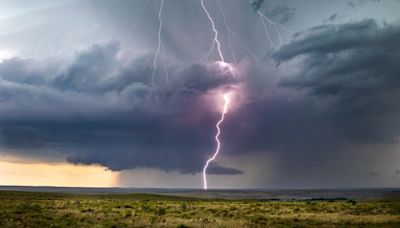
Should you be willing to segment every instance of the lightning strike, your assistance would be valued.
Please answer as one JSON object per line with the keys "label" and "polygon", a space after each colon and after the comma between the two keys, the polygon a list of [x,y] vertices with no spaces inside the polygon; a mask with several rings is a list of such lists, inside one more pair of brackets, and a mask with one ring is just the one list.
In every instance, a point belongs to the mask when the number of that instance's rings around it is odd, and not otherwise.
{"label": "lightning strike", "polygon": [[232,45],[231,34],[233,33],[227,21],[226,17],[225,12],[219,0],[217,0],[217,4],[223,17],[225,27],[228,32],[228,42],[232,57],[235,63],[236,61],[237,63],[237,59],[234,51]]}
{"label": "lightning strike", "polygon": [[[282,36],[278,28],[278,26],[283,30],[289,33],[294,33],[282,25],[278,23],[275,22],[269,18],[258,9],[256,9],[256,11],[259,16],[260,21],[263,25],[265,32],[270,44],[273,48],[275,50],[278,48],[276,44],[273,42],[269,32],[268,27],[266,23],[267,22],[272,26],[274,30],[279,42],[279,46],[282,45],[283,41],[282,40]],[[253,5],[254,2],[251,0],[248,1]]]}
{"label": "lightning strike", "polygon": [[218,121],[216,125],[217,133],[215,136],[215,140],[217,144],[217,147],[212,157],[208,159],[203,169],[203,176],[204,190],[207,190],[207,179],[206,172],[210,162],[214,161],[219,153],[221,145],[220,139],[219,138],[221,134],[221,130],[220,126],[223,122],[225,118],[226,113],[228,112],[228,108],[230,103],[230,98],[228,94],[224,94],[223,96],[224,102],[223,110],[222,111],[220,120]]}
{"label": "lightning strike", "polygon": [[[238,45],[250,55],[257,61],[259,62],[263,62],[263,61],[262,57],[257,56],[251,49],[250,51],[249,45],[243,40],[233,31],[229,25],[228,20],[227,20],[224,8],[220,1],[217,1],[217,4],[222,15],[224,21],[225,27],[228,33],[228,42],[232,57],[235,63],[236,61],[237,63],[237,58],[235,53],[233,50],[232,40],[234,39]],[[274,25],[281,26],[280,24],[276,24]],[[279,34],[279,39],[281,40],[280,36]],[[284,27],[281,29],[285,29]],[[294,32],[289,32],[292,33]]]}
{"label": "lightning strike", "polygon": [[161,32],[163,24],[162,21],[162,13],[164,2],[164,0],[161,0],[158,15],[159,24],[157,36],[158,38],[158,42],[155,55],[154,58],[153,64],[153,68],[151,82],[152,87],[154,90],[154,85],[155,75],[157,68],[157,62],[159,55],[161,47]]}
{"label": "lightning strike", "polygon": [[[221,43],[218,36],[219,34],[214,22],[214,21],[209,12],[204,4],[204,0],[201,0],[201,5],[211,25],[211,27],[214,33],[214,36],[210,50],[203,56],[204,60],[207,60],[214,50],[216,45],[220,61],[217,62],[217,63],[221,69],[228,69],[233,74],[233,69],[230,64],[226,62],[221,49]],[[224,104],[220,120],[216,124],[217,133],[215,136],[215,140],[217,144],[217,147],[212,157],[208,159],[203,169],[203,176],[204,190],[207,190],[207,169],[210,163],[215,160],[220,151],[221,143],[219,138],[221,134],[221,130],[220,126],[223,122],[226,114],[228,110],[229,102],[230,104],[230,97],[226,92],[223,96]],[[230,30],[226,22],[225,15],[221,6],[220,8],[224,18],[226,29]],[[219,6],[219,2],[217,2]]]}
{"label": "lightning strike", "polygon": [[211,48],[206,54],[205,56],[209,56],[211,54],[215,47],[215,45],[217,46],[218,56],[219,54],[220,61],[225,62],[225,60],[221,50],[221,44],[218,38],[218,31],[216,28],[214,21],[211,16],[204,3],[204,0],[201,0],[201,5],[203,9],[208,18],[212,27],[213,33],[214,31],[214,36]]}
{"label": "lightning strike", "polygon": [[270,43],[274,50],[278,49],[277,48],[271,38],[269,34],[268,28],[266,24],[261,15],[263,15],[259,13],[260,20],[263,25],[266,35]]}

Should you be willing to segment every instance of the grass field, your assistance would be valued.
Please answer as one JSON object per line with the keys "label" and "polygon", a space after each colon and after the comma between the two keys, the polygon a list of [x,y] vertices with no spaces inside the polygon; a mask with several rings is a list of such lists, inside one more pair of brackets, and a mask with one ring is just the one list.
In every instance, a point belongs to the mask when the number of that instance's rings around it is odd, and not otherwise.
{"label": "grass field", "polygon": [[301,227],[400,227],[400,199],[364,200],[357,201],[349,200],[319,200],[297,201],[267,201],[245,200],[211,200],[144,194],[79,195],[75,194],[20,192],[0,191],[0,227],[4,228],[9,227],[152,227],[156,226],[169,227]]}

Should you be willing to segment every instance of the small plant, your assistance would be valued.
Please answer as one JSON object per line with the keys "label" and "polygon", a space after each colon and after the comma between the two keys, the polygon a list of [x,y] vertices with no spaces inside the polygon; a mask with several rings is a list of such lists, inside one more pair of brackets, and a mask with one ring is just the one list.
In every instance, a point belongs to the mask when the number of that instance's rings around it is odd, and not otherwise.
{"label": "small plant", "polygon": [[261,215],[257,215],[253,217],[252,217],[251,221],[254,223],[262,225],[266,225],[267,223],[267,218]]}
{"label": "small plant", "polygon": [[151,207],[145,202],[143,202],[140,206],[139,208],[145,212],[147,212],[151,211]]}
{"label": "small plant", "polygon": [[356,201],[352,200],[347,200],[347,202],[353,205],[356,205],[358,203]]}
{"label": "small plant", "polygon": [[186,211],[187,210],[187,206],[186,203],[182,203],[181,205],[181,209],[182,211]]}
{"label": "small plant", "polygon": [[94,212],[94,210],[90,208],[84,209],[86,208],[82,208],[79,210],[83,213],[87,213]]}
{"label": "small plant", "polygon": [[162,207],[160,209],[159,207],[157,214],[160,215],[165,215],[166,213],[166,209]]}

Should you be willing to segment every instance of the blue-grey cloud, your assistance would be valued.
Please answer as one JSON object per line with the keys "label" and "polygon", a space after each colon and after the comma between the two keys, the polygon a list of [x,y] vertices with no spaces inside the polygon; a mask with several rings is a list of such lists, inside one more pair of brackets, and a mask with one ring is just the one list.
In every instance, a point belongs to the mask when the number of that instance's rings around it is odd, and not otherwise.
{"label": "blue-grey cloud", "polygon": [[255,1],[251,1],[251,3],[252,7],[256,10],[259,10],[263,5],[265,1],[266,0],[253,0]]}
{"label": "blue-grey cloud", "polygon": [[353,0],[349,1],[347,5],[353,8],[356,8],[364,5],[368,3],[375,2],[379,2],[382,0]]}
{"label": "blue-grey cloud", "polygon": [[267,11],[267,15],[270,17],[271,17],[278,22],[283,24],[286,23],[290,22],[293,18],[295,14],[296,10],[295,8],[286,6],[282,6],[278,5],[279,6],[276,6],[270,10]]}
{"label": "blue-grey cloud", "polygon": [[225,167],[221,165],[215,163],[211,163],[207,170],[207,174],[218,175],[240,175],[245,173],[241,170],[235,169],[236,168]]}
{"label": "blue-grey cloud", "polygon": [[[228,119],[226,134],[222,137],[227,141],[227,151],[239,153],[243,151],[280,151],[277,155],[286,163],[280,167],[282,176],[286,173],[291,178],[298,171],[311,176],[318,169],[321,173],[324,168],[335,170],[339,167],[347,169],[358,165],[353,163],[347,164],[350,154],[355,153],[360,161],[364,160],[362,149],[356,149],[358,145],[392,144],[397,142],[400,131],[399,121],[400,107],[396,98],[400,92],[400,86],[398,78],[400,71],[397,61],[400,56],[400,49],[397,43],[397,37],[400,37],[400,27],[396,25],[379,26],[373,19],[359,22],[320,26],[298,34],[294,41],[282,47],[273,57],[283,67],[295,66],[296,74],[282,75],[277,87],[283,90],[281,94],[274,88],[274,93],[264,97],[260,96],[252,102],[242,107]],[[232,133],[238,126],[241,134]],[[328,178],[331,174],[326,174],[323,178]],[[321,164],[315,166],[309,164]],[[376,156],[380,156],[378,151]]]}

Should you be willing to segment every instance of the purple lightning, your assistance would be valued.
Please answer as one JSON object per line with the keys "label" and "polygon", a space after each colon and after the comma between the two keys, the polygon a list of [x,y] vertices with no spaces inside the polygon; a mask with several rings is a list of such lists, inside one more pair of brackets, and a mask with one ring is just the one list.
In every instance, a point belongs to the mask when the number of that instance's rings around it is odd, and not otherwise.
{"label": "purple lightning", "polygon": [[[207,63],[213,53],[216,49],[219,58],[218,65],[221,69],[227,69],[233,74],[233,66],[225,61],[225,58],[223,54],[219,37],[219,32],[214,21],[203,0],[201,0],[201,6],[211,26],[212,31],[214,35],[212,41],[210,49],[205,53],[201,59],[201,62]],[[226,113],[227,114],[230,103],[229,93],[224,93],[222,96],[224,102],[220,119],[215,125],[217,132],[215,136],[215,140],[217,145],[215,152],[213,154],[206,162],[202,172],[203,176],[204,189],[207,190],[207,169],[210,163],[216,159],[220,151],[221,145],[220,136],[222,132],[220,126],[224,121]],[[162,15],[164,4],[164,0],[160,0],[160,5],[158,13],[158,19],[159,23],[157,37],[158,41],[154,58],[151,81],[152,88],[154,89],[155,75],[157,71],[157,64],[160,53],[164,52],[163,60],[164,62],[164,68],[166,75],[167,84],[169,85],[169,77],[165,55],[165,48],[162,42],[161,35],[163,26]],[[268,28],[268,24],[272,26],[278,39],[280,45],[282,45],[282,38],[278,26],[285,31],[290,32],[289,30],[265,16],[258,8],[256,11],[263,26],[270,45],[271,45],[275,51],[278,47],[273,41]],[[228,24],[224,10],[219,1],[217,0],[217,4],[223,17],[226,30],[228,31],[228,41],[232,56],[236,63],[236,57],[232,47],[231,39],[230,35],[235,35]],[[256,58],[260,58],[253,54],[243,42],[238,42],[241,46]],[[146,6],[140,11],[139,16],[144,10]],[[247,0],[252,4],[253,0]]]}
{"label": "purple lightning", "polygon": [[223,110],[222,111],[220,120],[218,121],[216,125],[217,133],[215,137],[215,141],[217,142],[217,147],[212,157],[208,159],[203,169],[203,175],[204,189],[207,190],[207,183],[206,172],[210,162],[211,162],[216,159],[217,156],[220,150],[221,144],[220,140],[219,138],[221,134],[221,130],[220,126],[223,122],[225,117],[226,112],[227,113],[230,102],[230,98],[228,94],[224,94],[223,96],[224,102]]}
{"label": "purple lightning", "polygon": [[[206,174],[209,163],[216,159],[216,158],[219,153],[221,145],[219,138],[221,134],[221,130],[220,126],[223,122],[226,114],[228,110],[228,108],[230,101],[229,95],[226,92],[223,96],[224,104],[221,116],[221,118],[217,123],[216,125],[217,133],[215,136],[215,140],[217,144],[217,147],[212,157],[208,159],[203,169],[203,177],[204,189],[207,190],[207,176]],[[210,50],[203,57],[205,61],[207,60],[210,55],[214,50],[216,45],[220,61],[219,66],[223,68],[227,67],[231,70],[230,64],[225,62],[225,59],[222,52],[221,47],[221,43],[219,40],[219,34],[214,22],[214,21],[206,7],[204,3],[204,0],[201,0],[201,5],[211,25],[212,31],[214,32],[214,36],[212,44]]]}
{"label": "purple lightning", "polygon": [[[211,47],[205,54],[202,58],[201,61],[207,62],[210,56],[216,49],[218,54],[219,60],[218,65],[222,68],[228,68],[232,72],[232,65],[226,62],[221,48],[221,43],[219,39],[219,33],[215,25],[215,23],[212,17],[204,3],[204,0],[201,0],[201,6],[209,21],[214,35]],[[285,31],[289,31],[287,29],[265,16],[261,11],[257,9],[256,11],[263,26],[267,37],[270,44],[275,51],[282,43],[282,38],[278,26],[282,27]],[[216,150],[212,156],[207,161],[203,169],[203,177],[204,189],[207,190],[207,169],[210,163],[216,159],[220,151],[221,143],[219,138],[221,134],[221,130],[220,125],[224,122],[225,116],[228,111],[230,100],[228,93],[224,93],[223,96],[224,103],[220,119],[216,125],[217,132],[215,136],[215,140],[217,144]],[[225,26],[229,34],[233,34],[227,22],[226,16],[221,4],[217,1],[218,6],[222,14],[224,20]],[[274,44],[272,38],[268,29],[267,23],[271,25],[273,28],[279,41],[279,45]],[[236,59],[232,47],[231,41],[229,35],[228,38],[229,46],[231,49],[232,55],[234,59]],[[250,4],[254,1],[249,0]]]}

